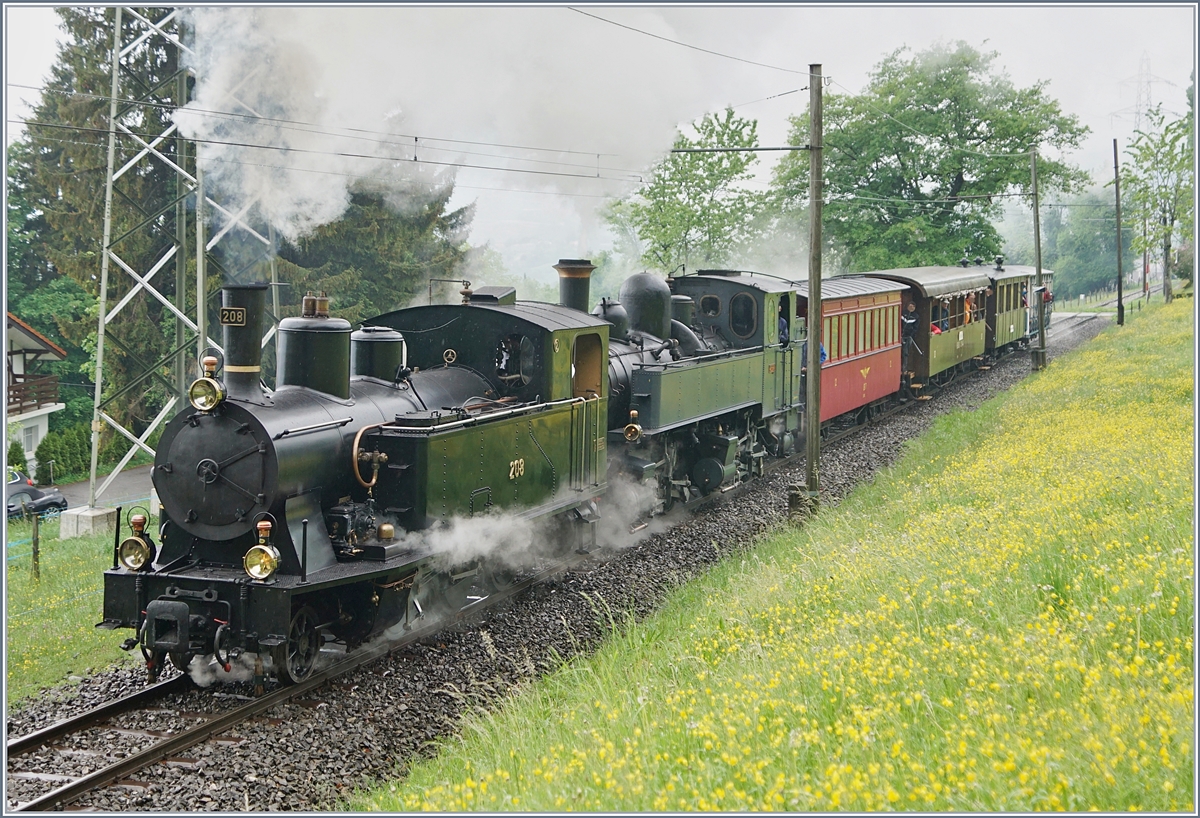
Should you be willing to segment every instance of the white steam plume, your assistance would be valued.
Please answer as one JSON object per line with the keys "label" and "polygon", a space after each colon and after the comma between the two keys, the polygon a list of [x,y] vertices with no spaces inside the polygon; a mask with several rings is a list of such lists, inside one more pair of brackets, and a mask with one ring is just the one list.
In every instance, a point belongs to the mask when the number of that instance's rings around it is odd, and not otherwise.
{"label": "white steam plume", "polygon": [[[184,135],[201,140],[200,155],[208,179],[234,208],[257,200],[259,213],[290,240],[340,216],[353,189],[364,181],[413,196],[413,168],[447,171],[454,164],[526,169],[536,174],[459,169],[460,180],[479,187],[536,189],[598,197],[623,195],[670,146],[677,126],[724,105],[734,69],[681,48],[649,47],[647,38],[578,15],[565,8],[211,7],[188,10],[188,22],[195,34],[192,62],[198,74],[194,101],[176,115]],[[547,229],[566,211],[576,211],[580,244],[597,238],[591,213],[604,198],[546,198]],[[621,20],[666,37],[673,34],[657,11],[624,9]],[[233,112],[246,118],[219,117],[209,111]],[[550,148],[557,152],[529,151],[526,147]]]}

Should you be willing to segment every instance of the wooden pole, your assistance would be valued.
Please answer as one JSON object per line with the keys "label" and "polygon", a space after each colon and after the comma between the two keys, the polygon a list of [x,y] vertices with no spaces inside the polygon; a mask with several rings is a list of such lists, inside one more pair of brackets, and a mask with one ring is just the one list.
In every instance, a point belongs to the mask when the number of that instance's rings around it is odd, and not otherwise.
{"label": "wooden pole", "polygon": [[811,64],[809,81],[810,91],[810,257],[808,287],[808,332],[806,399],[806,473],[807,493],[813,510],[818,503],[819,485],[820,434],[820,395],[822,328],[823,322],[821,292],[822,262],[822,241],[821,228],[823,193],[822,155],[823,151],[822,64]]}
{"label": "wooden pole", "polygon": [[38,514],[34,514],[32,521],[32,579],[36,582],[40,582],[40,519]]}
{"label": "wooden pole", "polygon": [[1032,351],[1032,369],[1037,370],[1044,369],[1046,361],[1045,328],[1045,306],[1044,293],[1038,291],[1043,287],[1043,280],[1040,237],[1040,222],[1038,188],[1036,172],[1036,149],[1031,154],[1031,182],[1033,197],[1033,217],[1035,268],[1036,269],[1035,290],[1037,294],[1037,302],[1036,309],[1038,325],[1038,342]]}
{"label": "wooden pole", "polygon": [[1124,321],[1123,288],[1122,235],[1121,205],[1119,181],[1118,141],[1115,137],[1113,141],[1116,224],[1117,280],[1117,325],[1123,325]]}

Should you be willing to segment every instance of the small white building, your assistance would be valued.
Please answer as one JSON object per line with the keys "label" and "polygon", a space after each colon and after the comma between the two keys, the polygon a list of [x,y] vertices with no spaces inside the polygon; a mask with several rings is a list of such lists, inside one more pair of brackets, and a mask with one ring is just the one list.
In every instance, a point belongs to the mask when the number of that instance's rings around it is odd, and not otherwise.
{"label": "small white building", "polygon": [[7,388],[7,417],[10,424],[19,424],[18,438],[22,443],[31,469],[36,467],[35,450],[48,431],[48,415],[65,407],[59,400],[58,376],[38,374],[35,370],[37,361],[54,360],[66,360],[66,351],[9,312],[7,316],[6,378]]}

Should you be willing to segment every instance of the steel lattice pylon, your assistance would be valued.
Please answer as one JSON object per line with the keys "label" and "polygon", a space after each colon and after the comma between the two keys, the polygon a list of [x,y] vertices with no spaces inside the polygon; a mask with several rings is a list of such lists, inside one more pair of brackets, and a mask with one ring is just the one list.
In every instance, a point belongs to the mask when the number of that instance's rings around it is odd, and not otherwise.
{"label": "steel lattice pylon", "polygon": [[[138,99],[121,97],[122,60],[148,43],[176,49],[180,58],[173,103],[177,108],[187,103],[187,77],[197,77],[194,68],[185,68],[183,56],[194,52],[182,39],[181,9],[166,9],[157,21],[131,7],[116,7],[111,64],[112,76],[100,278],[94,409],[91,430],[89,507],[93,508],[110,484],[140,450],[155,456],[147,441],[185,397],[190,376],[198,369],[195,361],[189,362],[189,348],[195,348],[197,360],[206,348],[222,349],[206,332],[207,305],[211,297],[207,273],[210,252],[236,229],[245,240],[262,246],[260,261],[273,259],[273,241],[251,225],[247,217],[256,202],[251,201],[233,212],[205,192],[201,158],[203,146],[187,142],[173,122],[153,138],[129,124],[139,107],[160,89],[152,87]],[[145,163],[161,163],[175,174],[176,235],[173,243],[149,268],[139,272],[121,256],[120,245],[139,229],[149,229],[154,217],[142,220],[139,226],[113,239],[114,186],[122,177]],[[136,298],[155,298],[175,319],[175,337],[171,352],[152,363],[143,362],[130,347],[107,333],[108,326]],[[171,397],[139,436],[113,418],[105,409],[130,391],[151,380],[165,387]],[[97,470],[101,431],[105,422],[129,441],[130,447],[108,478],[97,488]],[[114,394],[104,397],[104,362],[108,342],[143,370]],[[174,303],[156,284],[156,276],[174,261],[176,270]],[[116,164],[116,141],[119,136],[137,145],[137,154],[118,168]],[[195,248],[195,296],[190,310],[187,301],[187,266],[189,245]],[[109,303],[111,273],[126,277],[125,286],[132,285],[111,307]],[[264,346],[273,338],[278,310],[276,305],[272,325],[263,340]],[[122,16],[128,14],[135,22],[128,33],[123,31]],[[168,156],[162,146],[175,139],[176,156]],[[196,172],[188,172],[188,150],[194,150]],[[225,277],[237,282],[242,271],[224,270]],[[232,97],[229,101],[253,116],[255,112]],[[206,237],[206,228],[212,226],[211,237]],[[194,213],[189,225],[188,210]]]}

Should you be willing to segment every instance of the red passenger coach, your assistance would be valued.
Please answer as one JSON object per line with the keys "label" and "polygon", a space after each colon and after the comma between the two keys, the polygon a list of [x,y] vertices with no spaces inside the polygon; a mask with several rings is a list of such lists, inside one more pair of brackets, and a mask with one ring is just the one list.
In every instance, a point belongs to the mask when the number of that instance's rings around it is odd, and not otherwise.
{"label": "red passenger coach", "polygon": [[[823,322],[822,337],[827,359],[822,366],[820,415],[823,422],[839,415],[861,410],[900,391],[901,377],[901,349],[900,326],[901,293],[906,287],[896,282],[865,277],[826,279],[822,281]],[[797,307],[800,317],[807,318],[807,283],[800,283]]]}

